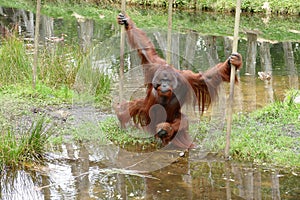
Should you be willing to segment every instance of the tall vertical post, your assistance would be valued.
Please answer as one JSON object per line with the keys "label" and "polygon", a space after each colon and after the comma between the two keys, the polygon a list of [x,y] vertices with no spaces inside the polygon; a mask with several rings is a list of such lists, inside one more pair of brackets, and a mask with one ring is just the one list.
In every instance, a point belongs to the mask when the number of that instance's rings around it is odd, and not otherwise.
{"label": "tall vertical post", "polygon": [[[231,129],[232,121],[233,104],[234,96],[234,87],[235,79],[236,67],[233,65],[231,65],[230,87],[229,101],[228,106],[228,112],[227,125],[226,140],[225,153],[225,157],[226,159],[229,158],[230,142]],[[239,24],[240,20],[241,4],[241,0],[237,0],[236,10],[235,17],[234,35],[233,42],[233,52],[237,52],[238,46],[238,42]]]}
{"label": "tall vertical post", "polygon": [[173,0],[169,0],[168,13],[168,28],[167,41],[167,45],[166,60],[168,64],[171,64],[171,51],[172,47],[171,49],[172,43],[171,45],[172,41],[172,8]]}
{"label": "tall vertical post", "polygon": [[32,86],[34,90],[36,88],[37,70],[38,60],[38,56],[39,38],[39,32],[40,16],[41,4],[41,0],[37,0],[36,14],[35,29],[34,47],[34,59],[32,69],[33,76],[32,77]]}
{"label": "tall vertical post", "polygon": [[254,31],[247,31],[247,48],[246,61],[246,65],[245,72],[252,76],[255,76],[256,72],[256,67],[257,49],[257,42],[258,32]]}
{"label": "tall vertical post", "polygon": [[[119,93],[120,103],[122,102],[123,94],[123,88],[124,70],[124,58],[125,40],[125,26],[121,26],[121,30],[120,45],[120,66],[119,77],[120,81],[119,86]],[[122,0],[121,5],[121,11],[125,16],[125,12],[126,0]]]}

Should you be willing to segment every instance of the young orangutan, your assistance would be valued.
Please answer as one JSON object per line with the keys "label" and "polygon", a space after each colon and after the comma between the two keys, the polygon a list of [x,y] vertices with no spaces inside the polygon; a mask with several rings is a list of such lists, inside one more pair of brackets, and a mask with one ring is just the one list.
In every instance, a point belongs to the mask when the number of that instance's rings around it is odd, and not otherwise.
{"label": "young orangutan", "polygon": [[[237,53],[232,54],[224,63],[220,63],[203,73],[195,73],[189,70],[179,70],[170,65],[158,55],[153,44],[143,31],[137,28],[133,21],[127,15],[119,14],[117,18],[119,24],[124,25],[126,30],[128,41],[131,47],[138,52],[144,72],[146,88],[146,97],[141,99],[136,99],[119,105],[115,107],[118,118],[123,128],[132,118],[134,123],[153,134],[156,138],[160,138],[164,146],[171,143],[180,148],[189,148],[193,146],[192,141],[188,133],[188,122],[187,118],[181,111],[182,106],[186,103],[198,104],[201,113],[217,96],[217,89],[222,81],[230,82],[231,63],[238,69],[242,67],[242,56]],[[192,92],[196,98],[193,102],[190,98]]]}

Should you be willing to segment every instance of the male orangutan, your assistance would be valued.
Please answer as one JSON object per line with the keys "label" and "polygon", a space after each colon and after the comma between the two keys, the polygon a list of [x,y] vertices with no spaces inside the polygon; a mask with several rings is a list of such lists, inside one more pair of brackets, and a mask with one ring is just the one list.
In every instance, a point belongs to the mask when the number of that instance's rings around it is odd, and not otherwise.
{"label": "male orangutan", "polygon": [[[161,139],[163,146],[171,143],[176,146],[182,148],[189,148],[193,146],[191,139],[188,133],[188,122],[187,118],[181,111],[182,106],[186,103],[191,103],[195,106],[198,105],[201,112],[217,97],[217,89],[222,81],[230,81],[231,64],[235,65],[238,70],[242,65],[242,59],[241,55],[237,53],[233,54],[223,63],[221,63],[203,73],[195,73],[189,70],[177,70],[158,55],[153,44],[143,31],[137,28],[133,21],[127,15],[119,14],[117,18],[119,24],[125,26],[129,44],[132,48],[138,52],[144,72],[146,88],[146,97],[142,99],[136,99],[129,102],[123,103],[115,107],[117,115],[123,128],[132,118],[135,125],[147,130],[157,138]],[[196,100],[191,100],[191,93],[194,93]]]}

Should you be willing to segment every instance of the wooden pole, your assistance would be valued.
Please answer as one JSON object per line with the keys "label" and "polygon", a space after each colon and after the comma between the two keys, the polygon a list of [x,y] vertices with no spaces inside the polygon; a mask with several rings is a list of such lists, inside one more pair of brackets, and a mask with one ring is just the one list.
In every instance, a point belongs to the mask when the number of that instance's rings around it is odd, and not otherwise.
{"label": "wooden pole", "polygon": [[166,60],[168,64],[171,64],[171,51],[172,47],[171,49],[172,43],[172,8],[173,0],[169,0],[168,15],[168,28],[167,41],[167,45]]}
{"label": "wooden pole", "polygon": [[37,70],[38,60],[38,56],[39,38],[39,32],[40,16],[41,4],[41,0],[37,0],[36,14],[35,29],[34,47],[34,59],[32,69],[33,76],[32,79],[32,88],[34,89],[36,88]]}
{"label": "wooden pole", "polygon": [[[229,101],[228,108],[227,128],[226,137],[225,156],[226,160],[227,159],[229,158],[230,140],[231,131],[232,119],[233,106],[234,94],[234,87],[235,79],[236,67],[233,65],[231,65],[230,87]],[[238,46],[238,36],[240,19],[241,5],[241,0],[237,0],[236,10],[235,17],[234,35],[233,42],[233,48],[232,53],[237,52]]]}
{"label": "wooden pole", "polygon": [[[119,87],[120,103],[122,102],[123,94],[123,88],[124,70],[124,58],[125,40],[125,26],[121,26],[121,30],[120,47],[120,67],[119,76],[120,82]],[[125,12],[126,0],[122,0],[121,5],[121,11],[125,16]]]}

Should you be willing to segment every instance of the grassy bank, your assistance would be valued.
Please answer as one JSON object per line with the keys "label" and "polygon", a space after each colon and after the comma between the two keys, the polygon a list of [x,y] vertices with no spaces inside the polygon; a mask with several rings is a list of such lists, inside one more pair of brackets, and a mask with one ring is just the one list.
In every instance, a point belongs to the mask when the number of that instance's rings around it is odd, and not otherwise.
{"label": "grassy bank", "polygon": [[[294,98],[300,95],[300,91],[290,91],[287,96],[284,102],[277,101],[261,109],[247,115],[235,116],[233,124],[231,139],[231,154],[234,159],[250,161],[255,163],[267,165],[271,164],[291,168],[295,168],[300,169],[300,151],[299,147],[300,143],[300,104],[294,103]],[[218,141],[217,145],[217,149],[223,149],[225,146],[224,141]]]}

